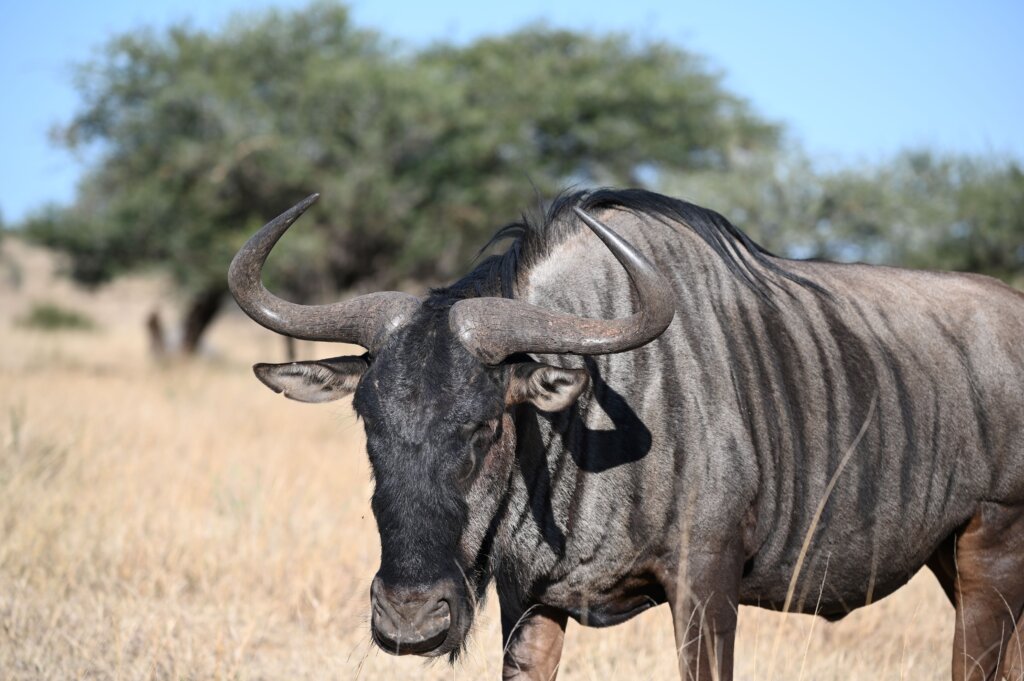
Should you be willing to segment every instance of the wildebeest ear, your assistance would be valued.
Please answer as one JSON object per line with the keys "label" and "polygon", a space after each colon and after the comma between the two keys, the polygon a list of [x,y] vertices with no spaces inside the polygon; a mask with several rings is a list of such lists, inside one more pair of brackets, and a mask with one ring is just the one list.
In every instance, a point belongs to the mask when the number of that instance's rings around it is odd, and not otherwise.
{"label": "wildebeest ear", "polygon": [[540,363],[529,362],[513,365],[508,391],[507,404],[530,402],[542,411],[555,412],[570,407],[588,384],[589,376],[585,369],[567,369]]}
{"label": "wildebeest ear", "polygon": [[336,400],[353,392],[369,364],[364,356],[343,356],[323,360],[294,362],[279,364],[260,363],[253,366],[253,370],[257,378],[276,393],[282,393],[288,398],[303,402],[316,403]]}

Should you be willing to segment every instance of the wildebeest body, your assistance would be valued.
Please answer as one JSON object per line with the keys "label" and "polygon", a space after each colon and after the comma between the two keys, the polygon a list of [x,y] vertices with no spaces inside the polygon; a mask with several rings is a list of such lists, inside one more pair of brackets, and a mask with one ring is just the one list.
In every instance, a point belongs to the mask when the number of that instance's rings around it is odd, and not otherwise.
{"label": "wildebeest body", "polygon": [[[556,489],[538,494],[545,481],[530,481],[536,497],[555,500],[543,512],[551,536],[569,538],[561,563],[557,543],[523,538],[518,545],[523,556],[548,553],[540,575],[556,574],[574,585],[562,608],[608,590],[610,563],[633,575],[634,556],[672,555],[682,537],[698,551],[717,547],[731,530],[742,533],[746,564],[740,591],[744,603],[781,607],[818,503],[876,400],[873,418],[826,503],[796,589],[797,609],[839,615],[887,594],[909,580],[947,536],[971,517],[982,500],[1014,505],[1024,500],[1024,296],[993,280],[975,276],[826,263],[782,262],[790,271],[820,285],[825,294],[771,274],[767,298],[749,289],[704,242],[682,226],[619,211],[603,217],[672,279],[679,302],[677,317],[663,337],[633,352],[587,359],[614,400],[581,399],[570,420],[536,418]],[[629,283],[616,263],[583,232],[563,242],[524,280],[528,299],[589,317],[617,317],[630,312]],[[577,366],[580,359],[550,356],[545,361]]]}
{"label": "wildebeest body", "polygon": [[[594,626],[614,624],[663,601],[672,604],[683,669],[693,676],[716,669],[728,679],[737,603],[840,616],[894,591],[927,562],[958,609],[958,643],[983,677],[1024,664],[983,647],[1024,620],[1024,334],[1024,295],[986,277],[778,259],[767,255],[714,212],[641,191],[602,191],[562,196],[539,226],[523,226],[508,253],[487,259],[463,279],[424,298],[337,392],[356,390],[355,407],[365,418],[377,489],[373,500],[383,543],[380,580],[404,584],[443,582],[446,561],[455,560],[468,591],[480,596],[492,576],[497,585],[507,646],[505,677],[547,678],[555,670],[566,615]],[[642,308],[621,262],[570,213],[573,205],[594,213],[650,260],[671,286],[676,312],[671,325],[652,342],[622,354],[538,354],[508,357],[494,367],[477,361],[452,310],[464,299],[505,296],[588,319],[622,319]],[[531,383],[536,394],[510,400],[536,361],[588,377],[558,409],[538,409],[551,385]],[[497,422],[485,451],[474,454],[465,488],[451,483],[465,439],[451,423]],[[961,546],[959,568],[1007,604],[1002,615],[969,609],[952,568],[954,547]],[[260,375],[276,390],[301,390],[311,379]],[[407,598],[430,605],[440,598],[417,586]],[[973,678],[974,668],[954,666],[954,679]],[[996,623],[970,627],[974,614]],[[696,636],[711,647],[687,649]]]}

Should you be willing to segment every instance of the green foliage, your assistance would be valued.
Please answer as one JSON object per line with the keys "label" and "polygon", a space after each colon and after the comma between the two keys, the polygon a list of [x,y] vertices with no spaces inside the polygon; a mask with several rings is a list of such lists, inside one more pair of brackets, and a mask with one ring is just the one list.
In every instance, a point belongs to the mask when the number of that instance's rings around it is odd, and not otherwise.
{"label": "green foliage", "polygon": [[859,260],[924,268],[981,272],[1012,281],[1024,274],[1024,175],[1016,161],[916,152],[907,152],[874,167],[816,171],[802,155],[753,155],[726,172],[712,171],[665,177],[665,189],[710,207],[719,207],[729,218],[774,250],[785,255],[847,261]]}
{"label": "green foliage", "polygon": [[[132,267],[152,262],[168,268],[182,285],[198,289],[223,286],[225,266],[241,241],[267,218],[309,192],[336,170],[333,160],[320,146],[317,125],[301,116],[316,113],[316,107],[300,105],[321,87],[325,70],[343,81],[357,72],[372,71],[383,58],[383,47],[376,35],[352,29],[345,10],[317,4],[307,12],[287,15],[271,12],[254,21],[236,20],[218,35],[179,26],[159,35],[145,31],[111,39],[98,58],[79,67],[76,83],[84,105],[76,117],[54,135],[71,150],[93,149],[100,158],[87,175],[73,207],[48,209],[27,222],[27,233],[48,245],[65,248],[74,257],[73,272],[78,280],[96,284]],[[315,259],[305,264],[314,272],[324,265]],[[318,230],[305,230],[304,239],[314,238]],[[352,66],[348,70],[332,68],[335,63]],[[343,82],[327,85],[344,91]],[[324,250],[303,248],[303,255]]]}
{"label": "green foliage", "polygon": [[823,177],[823,196],[817,227],[819,235],[818,252],[825,256],[839,255],[844,244],[856,243],[877,244],[872,260],[925,268],[979,272],[1010,280],[1024,271],[1024,177],[1016,162],[964,156],[944,156],[926,152],[905,152],[886,164],[857,173],[848,170]]}
{"label": "green foliage", "polygon": [[97,157],[72,206],[47,208],[28,220],[26,232],[42,243],[70,252],[75,279],[96,284],[136,266],[154,264],[168,268],[185,289],[222,288],[230,255],[261,224],[313,190],[325,197],[272,257],[270,283],[298,298],[315,298],[331,287],[392,285],[408,278],[437,279],[459,272],[493,229],[516,217],[537,190],[544,197],[571,183],[637,184],[664,171],[729,167],[737,152],[774,148],[779,130],[757,118],[696,56],[663,44],[637,44],[623,37],[597,37],[536,27],[462,47],[442,45],[411,53],[371,32],[354,28],[344,7],[316,3],[305,10],[238,18],[216,33],[178,26],[163,33],[143,32],[116,37],[78,71],[76,83],[83,102],[79,113],[54,138],[72,150],[91,150]]}
{"label": "green foliage", "polygon": [[665,44],[534,27],[460,46],[444,44],[413,52],[353,25],[344,7],[322,3],[294,12],[273,12],[237,18],[215,33],[180,25],[162,33],[140,32],[115,37],[76,73],[82,104],[77,116],[54,132],[57,142],[96,159],[71,206],[44,207],[25,224],[28,236],[71,254],[72,275],[80,282],[99,283],[137,266],[160,266],[172,272],[182,289],[207,295],[224,290],[227,262],[244,239],[267,220],[315,190],[324,193],[321,203],[275,251],[268,269],[269,284],[298,300],[327,297],[333,288],[399,286],[408,279],[434,281],[456,275],[495,227],[514,219],[536,194],[548,198],[567,185],[650,185],[716,208],[783,254],[975,270],[1010,278],[1021,275],[1024,179],[1014,163],[909,152],[878,166],[821,172],[799,153],[779,153],[779,128],[760,119],[697,56]]}
{"label": "green foliage", "polygon": [[1001,163],[993,160],[961,159],[954,167],[950,179],[957,209],[955,221],[933,235],[934,255],[929,265],[949,269],[983,272],[1008,280],[1018,280],[1024,272],[1024,172],[1016,162]]}
{"label": "green foliage", "polygon": [[675,173],[664,175],[659,188],[666,193],[718,211],[771,251],[803,258],[816,252],[813,227],[817,221],[823,190],[818,176],[807,158],[796,152],[781,153],[770,152],[748,154],[738,159],[728,169],[709,169],[679,174]]}
{"label": "green foliage", "polygon": [[33,304],[28,312],[17,321],[19,325],[29,328],[46,331],[75,330],[94,330],[97,326],[92,319],[82,313],[63,307],[51,302],[38,302]]}
{"label": "green foliage", "polygon": [[710,73],[696,56],[660,43],[635,44],[622,36],[598,37],[534,26],[509,35],[481,40],[466,47],[438,46],[418,55],[414,65],[435,96],[418,113],[428,141],[403,162],[411,171],[420,216],[403,230],[411,238],[406,262],[422,253],[441,252],[452,233],[475,248],[497,225],[517,217],[532,189],[547,198],[570,184],[642,185],[662,171],[727,166],[738,150],[775,147],[778,129],[757,119],[742,100],[724,91],[716,74]]}

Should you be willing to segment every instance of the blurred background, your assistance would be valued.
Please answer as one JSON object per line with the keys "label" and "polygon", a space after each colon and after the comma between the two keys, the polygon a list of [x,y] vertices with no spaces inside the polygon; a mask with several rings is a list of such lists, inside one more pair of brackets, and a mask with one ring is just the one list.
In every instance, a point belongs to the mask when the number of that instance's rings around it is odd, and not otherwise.
{"label": "blurred background", "polygon": [[[0,79],[7,94],[0,120],[0,487],[0,671],[5,678],[495,678],[500,668],[499,626],[490,608],[464,661],[453,668],[379,655],[369,644],[366,610],[377,550],[360,429],[347,403],[317,409],[277,399],[250,377],[250,363],[340,354],[337,347],[285,343],[241,317],[227,293],[225,275],[232,253],[259,226],[314,190],[323,198],[274,252],[266,272],[269,286],[297,302],[321,302],[383,286],[417,292],[465,272],[491,233],[570,186],[642,186],[714,208],[779,255],[982,272],[1024,286],[1024,41],[1024,5],[1012,2],[869,2],[834,7],[794,3],[523,2],[489,8],[460,0],[445,3],[155,0],[143,4],[112,0],[99,6],[44,1],[6,8],[0,30]],[[747,610],[741,622],[740,678],[855,678],[948,676],[952,612],[927,574],[899,595],[836,624]],[[669,617],[660,609],[609,632],[572,631],[561,678],[671,678],[674,668]]]}

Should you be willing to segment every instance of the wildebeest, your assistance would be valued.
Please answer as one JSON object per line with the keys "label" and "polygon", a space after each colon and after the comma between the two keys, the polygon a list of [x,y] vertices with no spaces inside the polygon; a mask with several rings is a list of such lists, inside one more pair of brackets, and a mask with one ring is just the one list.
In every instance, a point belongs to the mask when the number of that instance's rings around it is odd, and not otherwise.
{"label": "wildebeest", "polygon": [[368,349],[365,355],[253,367],[261,382],[293,399],[318,403],[354,393],[353,406],[364,422],[375,487],[371,503],[381,538],[381,566],[371,586],[372,639],[393,654],[457,655],[470,629],[476,605],[492,579],[496,586],[505,641],[504,678],[550,679],[557,670],[567,617],[592,626],[611,626],[665,601],[672,607],[681,673],[689,678],[730,678],[738,604],[817,613],[833,619],[891,593],[927,564],[956,608],[953,679],[1020,678],[1024,665],[1024,295],[985,276],[782,259],[767,252],[714,211],[642,190],[597,190],[564,194],[541,220],[506,227],[496,237],[513,239],[505,253],[485,258],[463,279],[420,298],[390,291],[330,305],[300,306],[273,296],[261,285],[261,265],[279,238],[316,197],[307,199],[266,225],[238,252],[229,274],[232,291],[246,314],[269,329],[298,338],[356,343]]}

